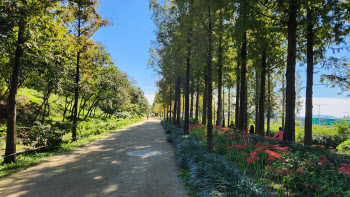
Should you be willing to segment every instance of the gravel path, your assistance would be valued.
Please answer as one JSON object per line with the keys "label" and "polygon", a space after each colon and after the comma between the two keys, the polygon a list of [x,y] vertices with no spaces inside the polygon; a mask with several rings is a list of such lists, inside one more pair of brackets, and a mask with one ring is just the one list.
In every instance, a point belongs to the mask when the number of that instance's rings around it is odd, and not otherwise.
{"label": "gravel path", "polygon": [[[170,144],[166,142],[166,136],[158,120],[150,118],[149,120],[118,131],[90,144],[65,154],[59,155],[46,160],[40,164],[10,176],[0,182],[0,196],[33,196],[37,197],[60,196],[103,196],[126,197],[130,196],[155,197],[177,197],[186,196],[186,192],[182,185],[178,176],[178,168],[174,156],[174,151]],[[128,152],[136,151],[140,152],[145,150],[156,151],[161,151],[164,155],[152,156],[152,152],[143,156],[128,156]]]}

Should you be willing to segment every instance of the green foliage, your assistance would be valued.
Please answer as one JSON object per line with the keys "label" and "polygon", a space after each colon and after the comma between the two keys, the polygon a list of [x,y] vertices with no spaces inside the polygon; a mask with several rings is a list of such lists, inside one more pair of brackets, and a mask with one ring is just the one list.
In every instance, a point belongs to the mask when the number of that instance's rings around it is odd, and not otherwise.
{"label": "green foliage", "polygon": [[262,186],[258,185],[255,181],[244,176],[236,169],[235,165],[226,158],[218,155],[206,152],[203,146],[191,136],[187,137],[183,137],[180,133],[183,133],[182,129],[177,129],[168,122],[162,120],[162,124],[166,131],[170,131],[170,137],[175,145],[178,157],[178,163],[189,172],[186,176],[187,182],[193,190],[196,196],[270,196],[270,194],[264,190]]}
{"label": "green foliage", "polygon": [[339,145],[338,144],[337,148],[340,152],[341,153],[348,153],[346,154],[350,155],[350,139],[347,140],[343,142]]}
{"label": "green foliage", "polygon": [[36,147],[40,147],[47,146],[47,148],[54,148],[59,146],[62,142],[62,138],[64,134],[64,132],[60,131],[57,127],[53,127],[50,125],[43,125],[39,122],[35,122],[28,132],[26,132],[27,138],[24,142],[24,144]]}

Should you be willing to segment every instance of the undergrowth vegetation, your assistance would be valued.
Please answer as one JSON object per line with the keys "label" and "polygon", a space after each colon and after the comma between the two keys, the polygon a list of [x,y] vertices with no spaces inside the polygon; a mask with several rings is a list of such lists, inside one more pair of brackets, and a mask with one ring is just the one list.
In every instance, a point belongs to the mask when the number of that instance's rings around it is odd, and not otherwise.
{"label": "undergrowth vegetation", "polygon": [[258,182],[243,175],[234,164],[230,160],[223,156],[212,153],[206,152],[204,147],[192,136],[182,136],[183,132],[182,128],[177,128],[170,123],[162,120],[162,124],[166,131],[169,135],[168,140],[175,144],[178,158],[178,162],[182,167],[186,169],[181,176],[186,179],[187,185],[195,196],[264,196],[271,196]]}

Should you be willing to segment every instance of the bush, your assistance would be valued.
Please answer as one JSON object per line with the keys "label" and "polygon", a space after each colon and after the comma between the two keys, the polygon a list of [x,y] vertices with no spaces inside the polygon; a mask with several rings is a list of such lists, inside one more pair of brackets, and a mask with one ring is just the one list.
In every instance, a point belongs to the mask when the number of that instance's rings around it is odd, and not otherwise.
{"label": "bush", "polygon": [[31,145],[35,146],[33,147],[38,147],[47,146],[51,148],[58,147],[62,142],[62,136],[65,134],[59,130],[55,127],[53,127],[50,125],[43,125],[39,122],[35,122],[33,127],[26,133],[28,137],[24,142],[24,144]]}
{"label": "bush", "polygon": [[199,124],[199,123],[198,119],[192,118],[190,118],[189,121],[190,124]]}
{"label": "bush", "polygon": [[338,150],[343,151],[350,151],[350,139],[349,139],[345,141],[338,146],[337,147]]}

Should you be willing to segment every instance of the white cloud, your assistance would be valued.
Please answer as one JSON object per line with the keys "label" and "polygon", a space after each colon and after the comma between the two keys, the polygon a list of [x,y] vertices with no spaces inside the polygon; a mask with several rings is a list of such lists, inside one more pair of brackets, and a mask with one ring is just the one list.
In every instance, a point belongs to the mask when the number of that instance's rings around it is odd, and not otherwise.
{"label": "white cloud", "polygon": [[148,101],[150,105],[152,105],[154,100],[155,94],[145,94],[145,96]]}
{"label": "white cloud", "polygon": [[[315,98],[314,96],[313,101],[313,115],[318,115],[320,111],[320,115],[331,115],[337,117],[341,117],[348,116],[350,112],[350,99],[329,98]],[[301,109],[299,114],[297,115],[305,117],[305,96],[301,99],[303,100]]]}

